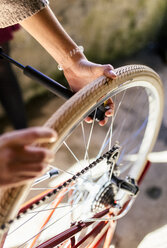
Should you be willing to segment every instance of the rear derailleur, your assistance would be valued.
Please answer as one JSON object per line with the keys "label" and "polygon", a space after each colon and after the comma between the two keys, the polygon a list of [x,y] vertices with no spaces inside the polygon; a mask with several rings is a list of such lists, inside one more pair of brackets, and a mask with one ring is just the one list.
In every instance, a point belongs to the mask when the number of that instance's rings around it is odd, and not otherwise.
{"label": "rear derailleur", "polygon": [[117,163],[120,153],[120,146],[117,144],[112,147],[110,155],[107,158],[107,165],[109,165],[108,177],[108,181],[104,183],[96,195],[92,203],[92,204],[91,208],[93,212],[97,212],[107,207],[117,208],[121,209],[122,208],[120,199],[118,199],[118,194],[120,198],[121,194],[122,196],[126,194],[128,197],[128,199],[132,199],[128,202],[131,204],[139,193],[139,188],[136,183],[134,179],[128,176],[124,179],[117,178],[120,174],[120,167]]}

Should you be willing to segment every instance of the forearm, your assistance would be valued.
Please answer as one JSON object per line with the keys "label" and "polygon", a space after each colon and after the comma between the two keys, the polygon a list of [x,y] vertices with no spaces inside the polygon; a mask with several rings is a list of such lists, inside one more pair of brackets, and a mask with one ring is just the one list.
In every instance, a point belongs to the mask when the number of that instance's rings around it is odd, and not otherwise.
{"label": "forearm", "polygon": [[45,49],[57,62],[63,69],[64,74],[67,80],[71,87],[75,91],[79,90],[94,80],[98,77],[104,75],[111,78],[115,78],[116,74],[113,71],[113,67],[110,65],[106,65],[96,64],[91,62],[87,60],[83,53],[79,51],[76,44],[69,36],[65,31],[49,7],[49,5],[34,15],[23,20],[20,23],[23,27],[25,29],[42,45]]}
{"label": "forearm", "polygon": [[49,7],[48,6],[46,7],[36,14],[24,20],[20,23],[23,27],[25,29],[40,43],[57,62],[59,64],[65,69],[69,67],[77,61],[83,58],[85,58],[85,56],[80,52],[75,53],[74,56],[70,56],[70,51],[74,50],[72,49],[77,49],[77,45],[76,44],[69,36],[65,31]]}

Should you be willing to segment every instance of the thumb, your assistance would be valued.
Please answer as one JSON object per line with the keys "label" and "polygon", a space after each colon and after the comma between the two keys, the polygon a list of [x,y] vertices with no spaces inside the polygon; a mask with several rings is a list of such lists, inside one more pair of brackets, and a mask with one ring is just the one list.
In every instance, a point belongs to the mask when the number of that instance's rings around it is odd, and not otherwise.
{"label": "thumb", "polygon": [[109,78],[114,79],[117,77],[116,72],[115,72],[113,67],[110,65],[102,65],[103,71],[103,75]]}
{"label": "thumb", "polygon": [[49,128],[43,127],[32,127],[34,128],[30,128],[19,130],[21,131],[16,131],[10,132],[1,136],[0,140],[1,145],[12,145],[16,146],[23,145],[28,145],[33,143],[36,142],[42,143],[47,142],[52,142],[56,141],[57,135],[55,131]]}

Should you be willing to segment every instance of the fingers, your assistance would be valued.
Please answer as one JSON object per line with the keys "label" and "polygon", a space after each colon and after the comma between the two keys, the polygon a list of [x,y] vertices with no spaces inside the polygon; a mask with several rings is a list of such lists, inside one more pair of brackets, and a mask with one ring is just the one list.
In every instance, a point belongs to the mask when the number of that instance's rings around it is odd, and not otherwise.
{"label": "fingers", "polygon": [[[104,106],[109,106],[109,108],[105,113],[105,118],[103,120],[99,121],[99,125],[102,126],[103,126],[107,123],[108,119],[107,117],[112,117],[114,114],[114,110],[115,106],[113,100],[110,98],[104,102]],[[85,121],[88,123],[92,123],[93,121],[93,119],[92,118],[88,116],[88,117],[85,118]]]}
{"label": "fingers", "polygon": [[54,153],[50,150],[40,147],[35,147],[29,146],[25,148],[25,156],[20,157],[20,161],[21,160],[24,162],[46,162],[46,163],[52,160],[53,160],[54,156]]}
{"label": "fingers", "polygon": [[1,183],[1,187],[7,188],[10,187],[17,187],[25,184],[34,179],[34,176],[30,176],[20,175],[21,176],[16,176],[11,179],[13,180],[8,181],[8,184],[7,181],[5,181]]}
{"label": "fingers", "polygon": [[115,70],[114,72],[114,67],[110,64],[102,65],[94,63],[86,62],[84,62],[89,64],[86,64],[90,67],[91,71],[95,77],[95,78],[99,77],[103,75],[109,78],[114,79],[117,77]]}
{"label": "fingers", "polygon": [[115,106],[113,101],[110,97],[107,101],[105,101],[104,105],[107,106],[105,105],[109,106],[109,109],[105,112],[105,116],[106,116],[104,119],[104,120],[99,121],[99,125],[102,126],[106,125],[108,121],[108,118],[106,117],[112,117],[114,114],[114,108]]}
{"label": "fingers", "polygon": [[106,105],[110,107],[109,108],[105,113],[106,116],[109,117],[110,117],[114,115],[114,111],[115,105],[112,99],[113,98],[110,98],[106,101],[105,101],[104,105],[105,103],[105,107]]}
{"label": "fingers", "polygon": [[35,143],[39,143],[52,142],[56,141],[57,136],[56,132],[49,128],[41,127],[37,127],[33,128],[29,128],[24,130],[11,132],[1,136],[0,139],[0,167],[1,171],[0,178],[0,186],[8,186],[22,184],[26,181],[34,178],[40,175],[45,169],[48,163],[54,156],[53,152],[46,148],[34,146]]}
{"label": "fingers", "polygon": [[106,116],[103,120],[99,121],[99,125],[102,126],[106,125],[108,121],[108,118]]}
{"label": "fingers", "polygon": [[117,76],[115,72],[113,70],[109,69],[105,69],[104,72],[104,76],[109,77],[107,78],[115,79]]}
{"label": "fingers", "polygon": [[114,70],[113,65],[112,67],[109,63],[108,65],[102,65],[103,71],[103,75],[109,78],[114,79],[117,77],[116,72]]}
{"label": "fingers", "polygon": [[13,149],[9,149],[7,154],[6,154],[8,158],[8,164],[19,163],[23,164],[30,163],[39,163],[46,162],[46,163],[52,160],[54,156],[53,152],[45,148],[32,146],[27,146],[25,147],[17,148]]}
{"label": "fingers", "polygon": [[88,123],[92,123],[93,121],[93,119],[92,118],[88,116],[88,117],[85,118],[85,121]]}
{"label": "fingers", "polygon": [[5,152],[6,159],[2,160],[6,162],[1,166],[0,185],[3,186],[9,186],[17,184],[22,184],[26,183],[27,180],[31,180],[43,173],[44,173],[49,161],[54,158],[53,157],[53,153],[47,149],[41,147],[37,147],[29,146],[24,149],[25,148],[16,148],[8,149],[6,153]]}
{"label": "fingers", "polygon": [[[97,123],[101,126],[103,126],[107,123],[108,119],[106,116],[105,118]],[[93,119],[89,117],[88,117],[84,119],[86,120],[85,121],[90,124],[93,122]]]}
{"label": "fingers", "polygon": [[8,145],[6,146],[13,145],[17,146],[22,145],[26,145],[30,144],[35,143],[53,142],[56,141],[57,135],[55,131],[49,128],[43,127],[32,127],[34,128],[22,129],[24,130],[10,132],[1,136],[0,141],[0,145]]}
{"label": "fingers", "polygon": [[17,177],[22,177],[26,176],[35,177],[39,176],[45,169],[47,166],[47,164],[43,163],[34,163],[20,164],[16,163],[18,164],[14,164],[10,166],[10,171],[11,175],[10,176],[14,178]]}
{"label": "fingers", "polygon": [[24,147],[9,149],[8,152],[7,157],[8,159],[7,164],[9,173],[12,173],[16,175],[25,175],[36,176],[44,170],[48,163],[48,162],[52,160],[54,156],[53,152],[45,148],[39,147],[29,146]]}

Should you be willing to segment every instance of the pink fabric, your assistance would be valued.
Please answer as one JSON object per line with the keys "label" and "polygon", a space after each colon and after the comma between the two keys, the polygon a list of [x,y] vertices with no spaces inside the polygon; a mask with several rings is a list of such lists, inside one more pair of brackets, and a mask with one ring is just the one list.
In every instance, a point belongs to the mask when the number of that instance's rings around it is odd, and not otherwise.
{"label": "pink fabric", "polygon": [[4,28],[1,29],[0,27],[0,45],[13,39],[13,32],[18,30],[20,29],[20,25],[18,24]]}

